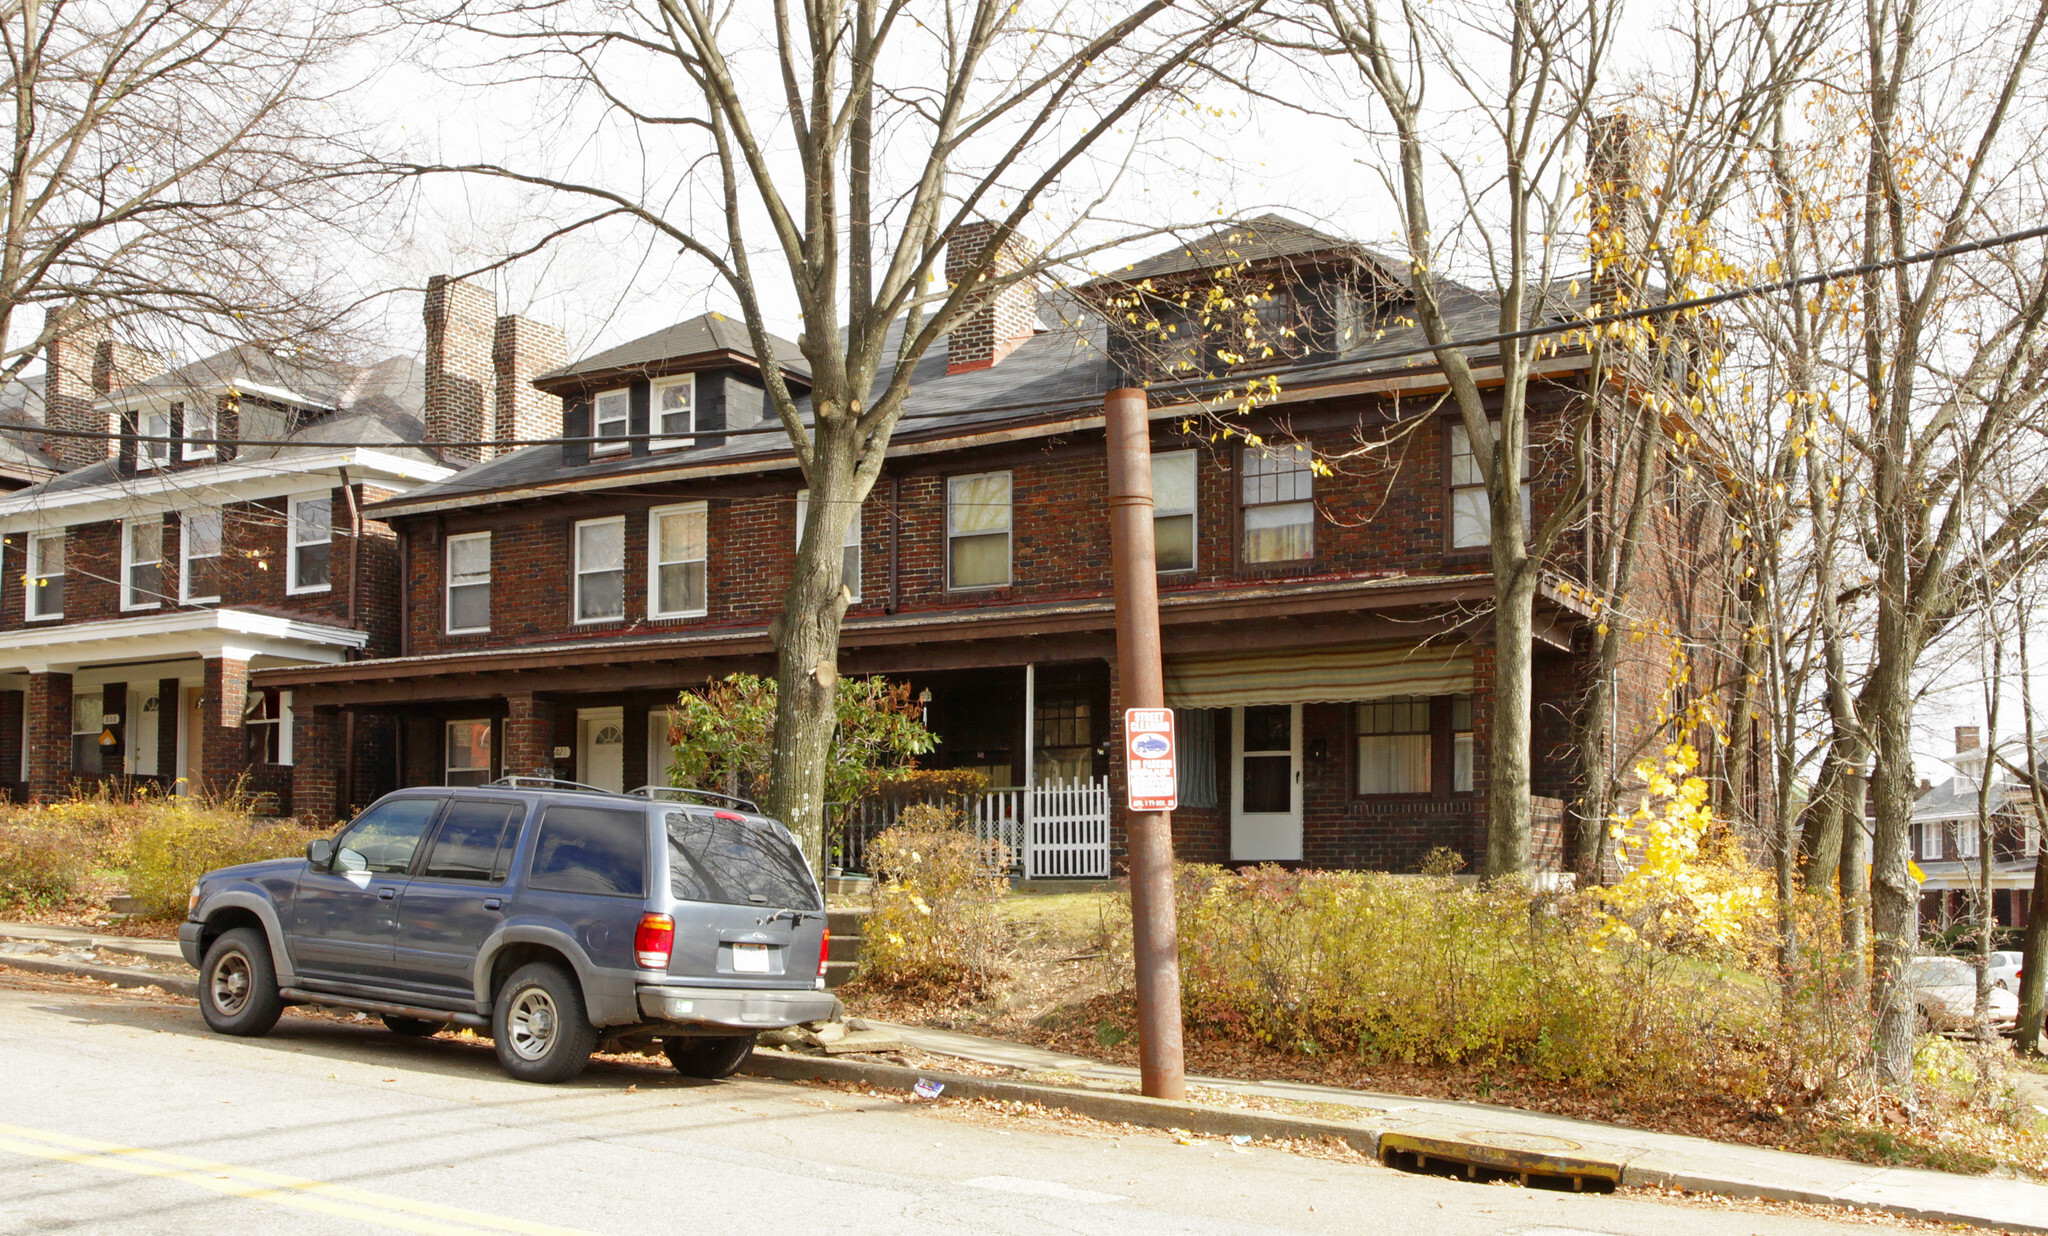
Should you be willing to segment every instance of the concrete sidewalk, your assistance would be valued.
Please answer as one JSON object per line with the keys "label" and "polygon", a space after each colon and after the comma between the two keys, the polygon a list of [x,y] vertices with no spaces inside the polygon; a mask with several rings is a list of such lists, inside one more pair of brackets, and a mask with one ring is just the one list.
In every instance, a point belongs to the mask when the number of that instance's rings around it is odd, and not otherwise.
{"label": "concrete sidewalk", "polygon": [[[1657,1185],[1732,1196],[1868,1207],[1921,1219],[2048,1234],[2048,1185],[1904,1168],[1889,1168],[1643,1130],[1479,1103],[1385,1094],[1295,1082],[1189,1077],[1190,1082],[1205,1089],[1310,1105],[1297,1115],[1155,1101],[1136,1096],[1138,1070],[1026,1045],[956,1032],[877,1022],[924,1052],[1018,1070],[1015,1079],[951,1077],[951,1093],[1001,1092],[1100,1118],[1159,1127],[1213,1125],[1213,1131],[1249,1130],[1260,1136],[1336,1136],[1382,1158],[1421,1152],[1447,1161],[1503,1166],[1527,1162],[1554,1173],[1608,1175],[1625,1185]],[[0,963],[184,992],[197,988],[174,943],[0,921]],[[918,1071],[848,1060],[823,1060],[757,1051],[751,1072],[777,1076],[834,1076],[905,1090],[920,1076]],[[135,958],[133,967],[109,966],[101,956]]]}

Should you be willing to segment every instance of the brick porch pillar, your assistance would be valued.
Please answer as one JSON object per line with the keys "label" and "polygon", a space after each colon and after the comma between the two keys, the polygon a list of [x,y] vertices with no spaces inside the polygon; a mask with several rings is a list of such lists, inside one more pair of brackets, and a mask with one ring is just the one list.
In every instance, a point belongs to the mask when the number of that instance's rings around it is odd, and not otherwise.
{"label": "brick porch pillar", "polygon": [[26,740],[28,744],[27,798],[31,802],[48,802],[63,798],[71,771],[72,674],[59,672],[29,674],[27,695]]}
{"label": "brick porch pillar", "polygon": [[248,662],[245,658],[223,657],[204,659],[204,682],[201,705],[200,776],[203,790],[215,793],[229,792],[249,769],[243,718],[246,710]]}
{"label": "brick porch pillar", "polygon": [[552,777],[556,775],[553,753],[556,712],[554,701],[529,693],[506,695],[508,710],[503,727],[503,750],[500,762],[501,774],[508,775]]}
{"label": "brick porch pillar", "polygon": [[292,801],[295,814],[302,822],[315,827],[329,826],[344,816],[341,792],[345,722],[338,708],[320,707],[294,711]]}

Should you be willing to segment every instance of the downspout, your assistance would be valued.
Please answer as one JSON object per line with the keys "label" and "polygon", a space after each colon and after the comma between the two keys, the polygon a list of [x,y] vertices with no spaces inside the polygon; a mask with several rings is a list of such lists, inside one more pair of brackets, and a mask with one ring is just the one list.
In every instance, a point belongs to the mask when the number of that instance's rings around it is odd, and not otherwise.
{"label": "downspout", "polygon": [[[351,516],[350,575],[347,609],[348,626],[353,630],[358,623],[361,564],[362,513],[356,492],[344,466],[340,473]],[[354,708],[344,709],[344,745],[342,783],[339,790],[337,807],[344,818],[352,810],[357,771],[357,715]],[[357,650],[349,649],[347,655],[353,660]]]}

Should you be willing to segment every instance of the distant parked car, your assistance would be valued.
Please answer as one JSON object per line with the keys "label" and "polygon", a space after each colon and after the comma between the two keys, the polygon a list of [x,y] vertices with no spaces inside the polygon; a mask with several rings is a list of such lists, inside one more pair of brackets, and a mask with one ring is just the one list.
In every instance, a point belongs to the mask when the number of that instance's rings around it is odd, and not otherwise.
{"label": "distant parked car", "polygon": [[[1912,959],[1910,973],[1921,1030],[1947,1034],[1968,1033],[1973,1027],[1976,996],[1976,971],[1971,963],[1954,957],[1920,957]],[[1988,1013],[1992,1028],[2001,1034],[2014,1030],[2017,1018],[2017,999],[2011,991],[1995,987],[1989,992]]]}
{"label": "distant parked car", "polygon": [[1990,976],[1995,987],[2018,992],[2024,953],[2017,951],[1998,951],[1991,954]]}
{"label": "distant parked car", "polygon": [[424,1037],[454,1023],[490,1033],[505,1071],[522,1080],[559,1083],[581,1073],[594,1049],[660,1048],[683,1075],[715,1079],[737,1071],[761,1031],[830,1017],[835,1001],[823,991],[827,938],[823,898],[789,831],[745,802],[654,788],[625,795],[533,778],[507,778],[484,786],[401,790],[374,803],[333,838],[312,841],[305,856],[209,871],[195,886],[179,936],[183,954],[199,971],[202,1015],[215,1031],[238,1035],[266,1034],[288,1004],[315,1003],[379,1014],[394,1033]]}

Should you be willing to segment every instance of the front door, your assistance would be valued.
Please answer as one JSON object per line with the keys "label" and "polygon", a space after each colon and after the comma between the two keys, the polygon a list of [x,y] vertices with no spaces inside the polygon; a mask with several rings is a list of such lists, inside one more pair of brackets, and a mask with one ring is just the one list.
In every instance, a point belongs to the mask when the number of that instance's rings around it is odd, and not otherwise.
{"label": "front door", "polygon": [[1231,856],[1232,861],[1296,861],[1302,858],[1301,769],[1301,704],[1243,706],[1232,709]]}
{"label": "front door", "polygon": [[615,707],[578,710],[579,743],[578,780],[588,785],[614,792],[623,792],[623,709]]}
{"label": "front door", "polygon": [[126,748],[127,772],[138,775],[154,775],[158,773],[159,726],[161,702],[157,692],[131,686],[127,693],[127,740]]}

